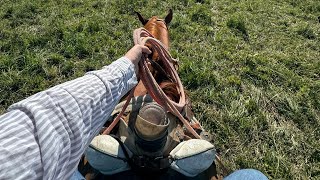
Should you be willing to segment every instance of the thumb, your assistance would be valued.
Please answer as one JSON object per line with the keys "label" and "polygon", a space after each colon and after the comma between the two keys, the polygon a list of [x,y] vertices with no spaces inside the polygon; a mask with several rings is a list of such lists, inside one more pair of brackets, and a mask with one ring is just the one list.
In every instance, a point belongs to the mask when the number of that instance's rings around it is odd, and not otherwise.
{"label": "thumb", "polygon": [[142,53],[150,54],[153,52],[146,46],[141,46]]}

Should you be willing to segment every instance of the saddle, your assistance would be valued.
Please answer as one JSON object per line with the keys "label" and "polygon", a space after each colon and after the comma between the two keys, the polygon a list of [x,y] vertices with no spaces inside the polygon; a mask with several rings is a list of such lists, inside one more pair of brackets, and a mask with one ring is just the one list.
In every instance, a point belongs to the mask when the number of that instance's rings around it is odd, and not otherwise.
{"label": "saddle", "polygon": [[[214,160],[215,150],[213,145],[206,140],[192,139],[187,134],[180,120],[171,114],[163,110],[149,95],[132,98],[117,126],[111,131],[110,135],[99,135],[94,138],[85,154],[88,161],[87,166],[91,166],[91,173],[89,176],[85,170],[89,168],[83,166],[79,167],[79,171],[89,179],[95,179],[103,177],[113,176],[130,172],[134,172],[137,176],[142,177],[154,176],[159,177],[166,177],[175,173],[174,177],[201,177],[205,174],[212,174],[216,175]],[[115,108],[108,121],[110,123],[121,110],[124,104],[122,101]],[[209,178],[200,178],[204,180]]]}

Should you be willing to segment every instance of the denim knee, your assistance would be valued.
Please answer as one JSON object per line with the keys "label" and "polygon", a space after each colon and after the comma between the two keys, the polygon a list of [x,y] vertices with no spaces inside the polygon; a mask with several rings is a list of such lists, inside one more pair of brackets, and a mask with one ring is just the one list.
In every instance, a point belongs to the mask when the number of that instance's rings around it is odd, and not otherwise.
{"label": "denim knee", "polygon": [[231,174],[224,178],[224,180],[268,180],[268,178],[261,172],[257,170],[253,169],[241,169],[243,170],[238,170],[232,173]]}

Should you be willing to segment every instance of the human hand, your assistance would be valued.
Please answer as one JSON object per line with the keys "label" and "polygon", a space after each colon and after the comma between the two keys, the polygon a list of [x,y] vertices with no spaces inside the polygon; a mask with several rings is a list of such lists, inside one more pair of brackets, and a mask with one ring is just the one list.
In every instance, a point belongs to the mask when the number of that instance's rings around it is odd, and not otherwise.
{"label": "human hand", "polygon": [[141,59],[141,58],[144,52],[146,54],[151,54],[151,50],[147,47],[142,45],[138,45],[138,44],[134,46],[125,54],[125,57],[129,59],[135,66],[135,70],[137,77],[138,75],[138,64]]}

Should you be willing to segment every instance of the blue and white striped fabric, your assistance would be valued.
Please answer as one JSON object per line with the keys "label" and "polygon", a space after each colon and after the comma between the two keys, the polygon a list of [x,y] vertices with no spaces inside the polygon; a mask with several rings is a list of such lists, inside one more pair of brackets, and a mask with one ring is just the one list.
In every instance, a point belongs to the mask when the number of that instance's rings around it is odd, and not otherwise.
{"label": "blue and white striped fabric", "polygon": [[43,179],[47,180],[52,179],[69,179],[72,174],[76,169],[81,156],[93,138],[99,131],[105,121],[110,115],[122,96],[130,90],[137,82],[133,64],[127,58],[123,57],[100,70],[87,73],[85,76],[76,79],[51,88],[45,91],[36,94],[11,106],[6,114],[0,116],[0,180],[15,179]]}

